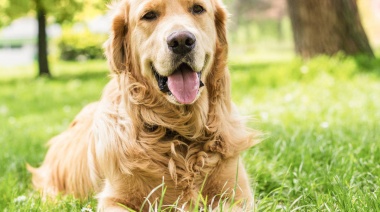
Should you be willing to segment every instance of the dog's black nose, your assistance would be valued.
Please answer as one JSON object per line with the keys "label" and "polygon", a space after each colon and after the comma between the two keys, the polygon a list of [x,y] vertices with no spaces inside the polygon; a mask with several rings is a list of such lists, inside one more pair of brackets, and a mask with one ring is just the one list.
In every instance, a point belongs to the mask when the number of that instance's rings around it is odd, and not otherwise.
{"label": "dog's black nose", "polygon": [[175,32],[168,36],[167,41],[168,46],[170,50],[176,54],[186,54],[190,52],[195,46],[196,40],[195,36],[190,32],[188,31],[182,31],[178,32]]}

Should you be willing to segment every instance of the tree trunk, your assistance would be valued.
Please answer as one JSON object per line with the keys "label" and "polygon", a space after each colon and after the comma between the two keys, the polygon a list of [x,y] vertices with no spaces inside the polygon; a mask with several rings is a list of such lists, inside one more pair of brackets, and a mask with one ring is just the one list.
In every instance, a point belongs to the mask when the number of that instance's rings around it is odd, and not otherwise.
{"label": "tree trunk", "polygon": [[287,0],[289,13],[291,19],[296,53],[305,58],[309,58],[321,54],[333,55],[340,51],[350,55],[364,54],[374,58],[374,54],[371,48],[367,37],[362,26],[356,2],[356,0]]}
{"label": "tree trunk", "polygon": [[38,60],[39,72],[39,76],[46,76],[50,77],[51,75],[49,69],[47,55],[48,57],[47,48],[47,43],[46,22],[46,16],[45,11],[38,1],[37,2],[36,7],[37,11],[38,27]]}

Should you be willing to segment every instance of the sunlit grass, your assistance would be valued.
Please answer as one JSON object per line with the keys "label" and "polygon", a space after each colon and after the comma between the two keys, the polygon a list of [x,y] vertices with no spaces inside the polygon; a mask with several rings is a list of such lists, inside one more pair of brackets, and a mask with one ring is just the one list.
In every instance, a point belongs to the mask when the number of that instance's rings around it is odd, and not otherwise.
{"label": "sunlit grass", "polygon": [[[289,60],[287,56],[266,56],[273,59],[263,60],[248,56],[239,56],[230,51],[233,98],[242,113],[252,117],[251,126],[264,132],[267,139],[242,155],[250,176],[258,210],[279,211],[380,211],[380,177],[380,70],[379,61],[372,62],[364,59],[347,58],[340,56],[333,58],[321,57],[305,62],[298,59]],[[25,69],[9,69],[9,72],[0,71],[0,145],[2,149],[0,156],[0,209],[7,211],[79,211],[85,208],[95,210],[96,204],[93,198],[81,202],[70,197],[62,197],[58,200],[43,202],[40,196],[31,189],[30,175],[25,168],[26,162],[36,165],[40,164],[46,152],[46,141],[54,135],[64,130],[75,115],[86,104],[99,99],[103,87],[109,79],[105,61],[82,63],[52,63],[53,79],[35,79],[33,67]]]}
{"label": "sunlit grass", "polygon": [[380,91],[379,66],[375,65],[369,70],[370,64],[364,69],[353,59],[320,57],[305,63],[295,60],[278,64],[246,64],[246,67],[236,66],[233,72],[233,96],[242,111],[256,119],[253,125],[266,133],[267,139],[259,145],[245,153],[245,158],[248,169],[254,180],[253,186],[259,199],[258,208],[272,210],[280,208],[287,210],[298,209],[302,210],[345,211],[379,211],[380,203],[378,197],[380,193],[380,166],[378,162],[380,158]]}

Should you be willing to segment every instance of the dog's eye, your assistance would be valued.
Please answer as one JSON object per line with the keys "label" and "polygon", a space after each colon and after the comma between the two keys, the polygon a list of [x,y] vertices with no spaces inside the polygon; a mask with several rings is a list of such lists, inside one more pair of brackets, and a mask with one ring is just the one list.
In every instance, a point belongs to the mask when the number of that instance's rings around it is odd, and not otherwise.
{"label": "dog's eye", "polygon": [[156,12],[152,11],[151,11],[147,13],[141,18],[144,20],[151,21],[157,19],[158,15]]}
{"label": "dog's eye", "polygon": [[196,4],[192,6],[194,7],[191,8],[191,12],[194,14],[201,14],[206,11],[205,10],[202,6],[201,6]]}

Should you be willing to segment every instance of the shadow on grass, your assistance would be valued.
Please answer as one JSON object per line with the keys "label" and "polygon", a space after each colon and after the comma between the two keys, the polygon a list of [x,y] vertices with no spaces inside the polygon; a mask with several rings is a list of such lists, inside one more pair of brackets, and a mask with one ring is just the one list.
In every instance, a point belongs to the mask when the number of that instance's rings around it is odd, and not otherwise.
{"label": "shadow on grass", "polygon": [[109,74],[109,72],[84,72],[86,73],[70,74],[62,74],[55,77],[52,77],[51,80],[56,81],[66,82],[75,79],[83,81],[95,80],[100,79],[110,79]]}
{"label": "shadow on grass", "polygon": [[361,55],[359,56],[353,57],[358,67],[361,68],[362,71],[366,72],[370,72],[375,74],[380,77],[380,57],[372,58],[369,57],[365,55]]}
{"label": "shadow on grass", "polygon": [[252,62],[238,63],[234,63],[232,61],[229,65],[229,68],[231,72],[238,71],[264,71],[270,68],[271,67],[278,65],[287,64],[289,64],[290,60],[289,62]]}
{"label": "shadow on grass", "polygon": [[[334,70],[332,69],[338,70],[344,72],[348,69],[351,69],[347,72],[356,73],[367,73],[372,74],[377,77],[380,77],[380,56],[373,58],[369,57],[365,55],[349,56],[342,54],[338,54],[332,57],[328,56],[319,56],[315,58],[309,60],[305,60],[301,58],[295,58],[291,60],[287,61],[271,62],[258,62],[254,61],[241,63],[231,62],[229,64],[229,68],[232,73],[237,72],[243,72],[241,73],[249,72],[250,75],[251,72],[268,75],[272,74],[269,72],[278,73],[283,72],[287,72],[287,76],[291,77],[291,75],[296,76],[295,80],[301,79],[296,72],[299,72],[303,67],[307,67],[306,73],[301,74],[303,75],[307,73],[313,72],[317,73],[321,70],[329,69]],[[349,66],[350,63],[355,66]],[[317,70],[309,70],[311,69],[319,69]],[[346,74],[350,75],[349,73]]]}
{"label": "shadow on grass", "polygon": [[23,82],[28,83],[32,83],[39,80],[46,80],[56,82],[68,82],[72,80],[79,80],[84,82],[94,80],[106,80],[110,78],[109,73],[105,71],[106,72],[84,72],[73,74],[60,74],[56,76],[51,77],[41,76],[43,77],[25,78],[18,78],[0,79],[0,83],[3,85],[13,85],[18,84]]}

